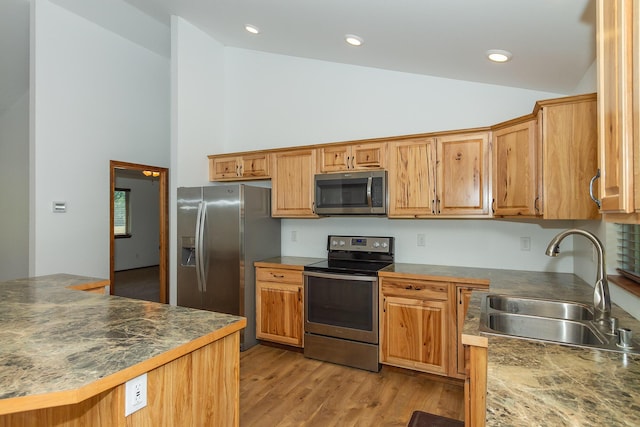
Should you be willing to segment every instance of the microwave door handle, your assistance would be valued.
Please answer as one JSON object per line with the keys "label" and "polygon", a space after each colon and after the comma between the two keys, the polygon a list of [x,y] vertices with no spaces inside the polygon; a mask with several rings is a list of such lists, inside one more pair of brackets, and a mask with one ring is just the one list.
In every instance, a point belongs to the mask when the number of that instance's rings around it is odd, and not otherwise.
{"label": "microwave door handle", "polygon": [[372,181],[373,177],[369,176],[367,180],[367,203],[369,208],[373,207],[372,206]]}

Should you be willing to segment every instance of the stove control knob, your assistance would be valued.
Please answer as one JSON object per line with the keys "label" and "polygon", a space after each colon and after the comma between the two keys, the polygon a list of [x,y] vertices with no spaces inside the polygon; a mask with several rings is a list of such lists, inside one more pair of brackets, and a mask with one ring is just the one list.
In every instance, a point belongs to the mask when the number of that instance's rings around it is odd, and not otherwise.
{"label": "stove control knob", "polygon": [[340,246],[345,246],[346,243],[344,242],[346,241],[340,240],[339,243]]}
{"label": "stove control knob", "polygon": [[378,248],[380,245],[381,244],[377,241],[374,241],[372,246],[375,248]]}
{"label": "stove control knob", "polygon": [[383,242],[382,245],[383,248],[387,248],[388,246],[389,245],[385,242]]}
{"label": "stove control knob", "polygon": [[332,240],[331,245],[333,246],[337,246],[338,244],[339,243],[335,240]]}

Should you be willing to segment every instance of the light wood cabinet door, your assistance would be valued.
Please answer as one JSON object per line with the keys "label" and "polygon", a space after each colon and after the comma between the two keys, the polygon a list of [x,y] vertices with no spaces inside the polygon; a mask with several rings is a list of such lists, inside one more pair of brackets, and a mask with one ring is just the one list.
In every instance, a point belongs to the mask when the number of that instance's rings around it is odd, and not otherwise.
{"label": "light wood cabinet door", "polygon": [[456,367],[455,374],[460,378],[465,378],[465,358],[464,345],[462,344],[461,337],[466,315],[473,289],[465,286],[456,286],[456,333],[457,331],[456,340]]}
{"label": "light wood cabinet door", "polygon": [[493,163],[493,197],[492,208],[494,216],[535,216],[539,214],[538,210],[538,175],[537,171],[538,155],[537,121],[535,119],[493,131],[493,145],[492,149]]}
{"label": "light wood cabinet door", "polygon": [[250,154],[238,156],[236,155],[227,156],[223,155],[209,156],[209,181],[233,181],[254,179],[266,179],[270,177],[269,170],[270,159],[268,153]]}
{"label": "light wood cabinet door", "polygon": [[598,121],[600,165],[600,189],[601,211],[605,213],[629,213],[634,210],[633,129],[633,93],[639,90],[633,86],[634,71],[633,28],[633,8],[638,8],[638,0],[596,0],[597,28]]}
{"label": "light wood cabinet door", "polygon": [[435,199],[436,183],[435,168],[436,156],[435,139],[431,138],[418,139],[392,142],[389,146],[388,187],[389,204],[388,217],[407,218],[430,216],[435,214]]}
{"label": "light wood cabinet door", "polygon": [[323,173],[355,170],[382,169],[385,165],[385,144],[381,143],[366,143],[368,144],[344,145],[334,145],[323,147],[318,149],[318,172]]}
{"label": "light wood cabinet door", "polygon": [[538,115],[542,145],[542,208],[543,218],[551,220],[584,219],[600,219],[597,203],[593,201],[589,194],[591,178],[596,175],[598,167],[597,144],[597,103],[594,96],[567,97],[564,102],[541,102],[542,107]]}
{"label": "light wood cabinet door", "polygon": [[383,300],[382,332],[381,347],[381,362],[397,366],[444,375],[447,375],[447,322],[448,318],[447,302],[404,298],[392,296],[385,296]]}
{"label": "light wood cabinet door", "polygon": [[256,268],[256,337],[260,339],[298,347],[303,347],[303,309],[304,305],[303,297],[302,271]]}
{"label": "light wood cabinet door", "polygon": [[471,134],[446,136],[437,138],[437,195],[435,211],[439,215],[467,215],[480,216],[489,214],[489,185],[490,181],[489,162],[489,134],[485,132]]}
{"label": "light wood cabinet door", "polygon": [[272,217],[317,217],[314,211],[314,176],[316,157],[316,149],[306,149],[272,153]]}

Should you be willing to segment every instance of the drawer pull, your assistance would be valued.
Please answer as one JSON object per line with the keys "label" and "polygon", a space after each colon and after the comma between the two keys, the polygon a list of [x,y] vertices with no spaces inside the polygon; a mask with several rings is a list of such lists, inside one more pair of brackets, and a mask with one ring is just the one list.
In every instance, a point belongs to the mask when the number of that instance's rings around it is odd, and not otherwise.
{"label": "drawer pull", "polygon": [[272,277],[277,278],[284,278],[285,276],[281,274],[276,274],[272,273]]}

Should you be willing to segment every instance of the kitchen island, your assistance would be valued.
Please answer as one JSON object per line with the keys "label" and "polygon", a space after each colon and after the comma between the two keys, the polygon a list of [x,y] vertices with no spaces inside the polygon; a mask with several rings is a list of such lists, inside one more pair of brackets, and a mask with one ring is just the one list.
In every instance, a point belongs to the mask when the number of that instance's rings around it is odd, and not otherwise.
{"label": "kitchen island", "polygon": [[[102,279],[62,274],[15,280],[0,283],[0,422],[0,426],[47,426],[104,425],[112,426],[239,425],[239,335],[247,320],[241,317],[75,290],[86,288]],[[125,382],[147,373],[147,406],[125,417]]]}

